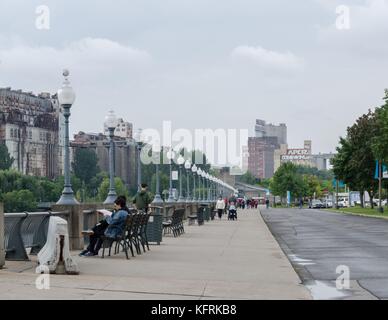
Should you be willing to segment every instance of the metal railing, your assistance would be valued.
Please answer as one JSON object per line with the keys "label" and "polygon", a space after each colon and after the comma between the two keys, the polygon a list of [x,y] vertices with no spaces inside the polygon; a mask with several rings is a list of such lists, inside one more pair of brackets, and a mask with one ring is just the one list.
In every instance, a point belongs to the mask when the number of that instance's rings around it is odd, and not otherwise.
{"label": "metal railing", "polygon": [[37,212],[31,213],[27,212],[21,213],[4,213],[4,227],[5,231],[4,235],[6,256],[6,260],[23,261],[28,261],[29,259],[27,253],[26,248],[31,248],[30,254],[35,255],[40,251],[45,244],[47,239],[48,224],[51,216],[58,216],[67,220],[70,213],[66,211],[62,212]]}

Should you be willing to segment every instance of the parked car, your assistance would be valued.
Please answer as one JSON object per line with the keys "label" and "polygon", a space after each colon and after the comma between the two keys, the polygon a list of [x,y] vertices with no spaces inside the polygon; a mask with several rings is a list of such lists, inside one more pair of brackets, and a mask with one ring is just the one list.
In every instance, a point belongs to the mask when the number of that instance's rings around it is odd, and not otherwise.
{"label": "parked car", "polygon": [[323,204],[324,208],[331,208],[333,207],[333,203],[332,200],[326,199],[324,201],[323,199]]}
{"label": "parked car", "polygon": [[348,207],[348,203],[347,200],[343,199],[339,199],[338,202],[338,207],[343,208]]}
{"label": "parked car", "polygon": [[317,209],[323,208],[325,207],[321,200],[312,200],[309,204],[309,208],[311,209],[315,209],[319,208]]}

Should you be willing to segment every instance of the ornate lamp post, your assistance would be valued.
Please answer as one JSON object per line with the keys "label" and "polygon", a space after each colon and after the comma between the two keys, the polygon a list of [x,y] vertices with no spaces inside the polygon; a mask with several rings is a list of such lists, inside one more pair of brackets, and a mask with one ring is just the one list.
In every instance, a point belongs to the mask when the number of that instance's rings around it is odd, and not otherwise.
{"label": "ornate lamp post", "polygon": [[185,200],[184,196],[183,198],[182,182],[183,178],[182,171],[182,167],[185,162],[185,160],[181,154],[180,154],[177,160],[177,163],[179,167],[179,195],[178,202],[184,202]]}
{"label": "ornate lamp post", "polygon": [[210,202],[211,200],[211,182],[209,173],[206,173],[207,187],[207,201]]}
{"label": "ornate lamp post", "polygon": [[114,169],[115,163],[114,139],[114,132],[117,126],[117,119],[114,113],[111,109],[105,119],[105,122],[108,128],[109,132],[109,170],[110,184],[108,196],[104,202],[104,204],[113,204],[117,196],[115,189],[114,177],[115,175]]}
{"label": "ornate lamp post", "polygon": [[160,154],[160,149],[157,150],[153,152],[157,152],[158,158],[158,159],[155,165],[156,175],[156,188],[155,195],[154,199],[152,203],[156,204],[158,203],[162,203],[163,201],[160,194],[160,177],[159,172]]}
{"label": "ornate lamp post", "polygon": [[175,157],[175,153],[172,148],[171,150],[168,151],[166,155],[169,160],[170,173],[169,182],[169,196],[167,202],[175,202],[175,200],[172,193],[173,189],[172,180],[172,159],[176,158]]}
{"label": "ornate lamp post", "polygon": [[186,160],[185,164],[184,164],[186,171],[186,181],[187,187],[186,202],[191,202],[190,195],[190,189],[189,176],[191,169],[191,164],[190,160]]}
{"label": "ornate lamp post", "polygon": [[207,181],[206,176],[207,174],[204,170],[202,174],[203,182],[203,198],[204,202],[207,202],[208,201],[207,196]]}
{"label": "ornate lamp post", "polygon": [[65,118],[65,137],[64,160],[64,188],[61,196],[57,204],[62,205],[74,205],[80,203],[75,199],[71,184],[70,173],[70,166],[69,143],[69,118],[71,114],[70,111],[71,106],[74,104],[75,98],[75,93],[70,85],[68,78],[69,74],[69,70],[64,70],[63,75],[65,79],[63,83],[62,88],[58,90],[57,94],[59,103],[63,110],[63,114]]}
{"label": "ornate lamp post", "polygon": [[136,133],[135,136],[136,143],[137,157],[137,179],[138,191],[142,190],[141,189],[142,180],[141,161],[141,152],[143,145],[141,141],[141,139],[142,129],[139,128]]}
{"label": "ornate lamp post", "polygon": [[197,166],[194,164],[191,169],[191,170],[193,174],[193,193],[192,193],[193,195],[192,202],[196,202],[197,201],[196,196],[196,178],[195,176],[197,172]]}
{"label": "ornate lamp post", "polygon": [[210,200],[213,201],[215,200],[214,193],[214,176],[210,175],[210,193],[211,195]]}
{"label": "ornate lamp post", "polygon": [[197,171],[198,179],[198,187],[199,189],[198,196],[199,194],[198,198],[198,202],[201,202],[203,200],[202,197],[202,185],[201,181],[202,177],[202,172],[203,172],[200,167]]}

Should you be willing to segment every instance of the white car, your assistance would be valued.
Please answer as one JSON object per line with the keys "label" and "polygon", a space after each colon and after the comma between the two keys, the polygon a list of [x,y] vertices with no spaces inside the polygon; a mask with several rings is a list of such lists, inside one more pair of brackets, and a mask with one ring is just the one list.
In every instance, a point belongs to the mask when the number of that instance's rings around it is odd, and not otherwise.
{"label": "white car", "polygon": [[342,199],[338,200],[338,207],[339,207],[343,208],[348,207],[348,203],[345,199]]}

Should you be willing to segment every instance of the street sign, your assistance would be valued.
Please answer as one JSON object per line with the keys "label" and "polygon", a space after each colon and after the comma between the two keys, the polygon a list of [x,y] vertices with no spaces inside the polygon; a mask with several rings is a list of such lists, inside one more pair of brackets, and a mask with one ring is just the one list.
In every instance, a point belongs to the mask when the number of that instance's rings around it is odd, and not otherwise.
{"label": "street sign", "polygon": [[[388,179],[388,168],[386,164],[384,162],[382,165],[382,178],[384,179]],[[376,162],[375,175],[375,179],[379,180],[379,163],[377,160]]]}
{"label": "street sign", "polygon": [[291,192],[289,191],[287,191],[287,204],[290,205],[291,203]]}
{"label": "street sign", "polygon": [[[345,187],[345,183],[343,181],[339,180],[338,182],[338,186],[341,188]],[[336,187],[337,180],[335,179],[333,179],[332,183],[333,187]]]}
{"label": "street sign", "polygon": [[177,181],[178,179],[178,171],[172,171],[172,179],[173,181]]}

